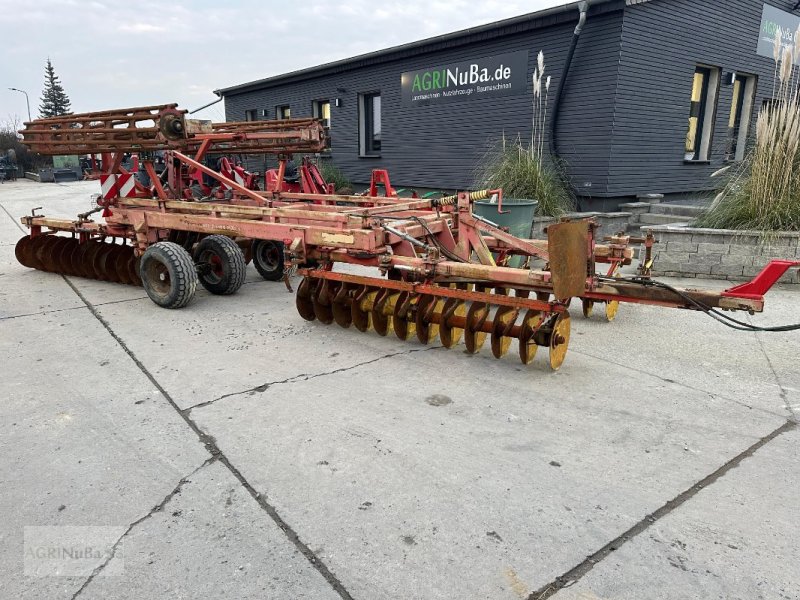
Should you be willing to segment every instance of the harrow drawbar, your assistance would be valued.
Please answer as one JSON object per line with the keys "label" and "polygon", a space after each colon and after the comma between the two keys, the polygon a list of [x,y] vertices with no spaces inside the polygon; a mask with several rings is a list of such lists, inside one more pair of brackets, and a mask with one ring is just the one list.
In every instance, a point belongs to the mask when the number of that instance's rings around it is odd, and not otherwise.
{"label": "harrow drawbar", "polygon": [[361,332],[373,331],[382,336],[394,335],[404,341],[416,339],[423,344],[433,343],[437,338],[444,347],[453,349],[463,338],[467,353],[478,354],[488,338],[493,356],[499,359],[508,354],[513,340],[517,341],[520,360],[529,365],[535,357],[539,346],[548,347],[550,368],[558,369],[565,358],[570,336],[570,316],[564,303],[548,301],[550,294],[539,292],[532,299],[530,290],[469,283],[454,283],[447,285],[378,279],[323,270],[303,269],[304,278],[297,291],[296,308],[303,319],[329,324],[335,323],[344,328],[353,327]]}

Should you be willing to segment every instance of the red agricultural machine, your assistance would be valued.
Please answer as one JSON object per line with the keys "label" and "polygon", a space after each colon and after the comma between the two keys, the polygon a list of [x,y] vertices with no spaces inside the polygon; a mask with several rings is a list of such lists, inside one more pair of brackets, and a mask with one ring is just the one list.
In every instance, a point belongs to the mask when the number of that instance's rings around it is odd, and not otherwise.
{"label": "red agricultural machine", "polygon": [[[177,309],[191,302],[198,282],[215,295],[233,294],[242,286],[249,254],[264,278],[289,282],[290,271],[296,267],[303,277],[296,294],[296,308],[304,319],[409,339],[414,337],[426,345],[438,337],[444,346],[453,347],[463,337],[468,352],[477,353],[488,338],[495,357],[506,355],[515,339],[522,363],[531,363],[539,347],[548,348],[550,367],[560,368],[570,340],[570,299],[582,298],[585,312],[596,302],[604,302],[615,311],[619,301],[698,310],[741,324],[719,310],[762,312],[765,293],[795,261],[773,261],[751,282],[720,292],[674,288],[649,278],[653,238],[637,241],[620,234],[596,244],[593,221],[564,221],[550,226],[545,240],[520,239],[472,212],[473,202],[495,196],[502,211],[502,190],[463,192],[439,198],[398,198],[389,194],[360,196],[284,191],[285,164],[290,154],[322,151],[325,131],[314,119],[213,124],[190,120],[174,104],[64,116],[25,123],[25,143],[42,154],[106,154],[99,207],[70,221],[32,214],[21,219],[31,232],[17,243],[16,257],[24,266],[69,275],[142,285],[156,305]],[[280,165],[271,185],[259,192],[201,163],[206,153],[277,154]],[[138,183],[120,166],[122,153],[137,153],[151,179],[150,187]],[[200,173],[214,180],[224,192],[198,199],[185,192]],[[632,263],[632,242],[645,242],[637,277],[616,277],[619,266]],[[152,167],[152,152],[165,151],[166,169],[159,176]],[[338,263],[375,268],[363,274],[333,269]],[[526,257],[522,268],[506,266],[505,258],[516,255]],[[609,265],[602,275],[595,270],[598,263]],[[102,222],[90,218],[102,209]]]}

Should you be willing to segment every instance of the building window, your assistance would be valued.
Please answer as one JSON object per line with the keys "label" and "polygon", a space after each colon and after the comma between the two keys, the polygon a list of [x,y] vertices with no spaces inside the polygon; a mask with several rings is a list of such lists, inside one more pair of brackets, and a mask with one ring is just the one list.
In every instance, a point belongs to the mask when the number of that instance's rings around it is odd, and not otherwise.
{"label": "building window", "polygon": [[257,119],[257,109],[251,109],[245,111],[245,120],[248,121],[256,121]]}
{"label": "building window", "polygon": [[312,102],[312,115],[313,117],[321,120],[326,134],[326,144],[325,149],[329,150],[331,146],[330,125],[331,119],[330,104],[330,100],[316,100]]}
{"label": "building window", "polygon": [[756,76],[736,74],[733,83],[732,100],[728,123],[728,133],[726,147],[726,161],[743,161],[752,112],[756,85]]}
{"label": "building window", "polygon": [[719,83],[719,69],[705,66],[696,66],[693,80],[688,128],[685,141],[685,161],[708,161],[710,152]]}
{"label": "building window", "polygon": [[290,105],[282,105],[276,107],[276,115],[277,119],[282,120],[289,119],[291,116]]}
{"label": "building window", "polygon": [[360,156],[380,156],[381,150],[381,98],[380,93],[359,94],[359,134]]}
{"label": "building window", "polygon": [[323,120],[323,126],[330,127],[330,100],[317,100],[312,102],[312,117]]}

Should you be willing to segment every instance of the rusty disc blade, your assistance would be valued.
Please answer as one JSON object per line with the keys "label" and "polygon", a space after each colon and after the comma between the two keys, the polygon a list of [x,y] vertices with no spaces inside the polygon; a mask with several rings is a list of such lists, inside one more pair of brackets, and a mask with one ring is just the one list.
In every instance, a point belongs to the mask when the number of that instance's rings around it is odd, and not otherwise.
{"label": "rusty disc blade", "polygon": [[462,328],[451,325],[451,317],[465,317],[467,311],[466,304],[463,300],[450,298],[445,302],[442,313],[442,321],[439,328],[439,334],[442,344],[447,348],[452,348],[459,342],[462,336],[463,332]]}
{"label": "rusty disc blade", "polygon": [[344,328],[349,328],[352,323],[352,314],[350,304],[353,301],[351,296],[352,288],[350,284],[342,283],[332,301],[332,310],[334,321],[340,326]]}
{"label": "rusty disc blade", "polygon": [[93,266],[97,279],[104,281],[111,281],[111,276],[109,273],[111,265],[110,260],[110,255],[113,249],[112,244],[101,242],[98,250],[94,257]]}
{"label": "rusty disc blade", "polygon": [[37,249],[42,242],[44,236],[40,236],[35,237],[31,238],[27,248],[28,258],[34,268],[39,270],[43,270],[43,266],[40,260],[37,255]]}
{"label": "rusty disc blade", "polygon": [[324,280],[316,286],[316,291],[312,296],[312,305],[315,316],[322,323],[328,325],[334,321],[331,303],[331,294],[335,292],[331,283],[329,280]]}
{"label": "rusty disc blade", "polygon": [[18,262],[28,268],[36,268],[35,264],[35,259],[33,251],[33,239],[27,235],[19,239],[15,247],[15,256]]}
{"label": "rusty disc blade", "polygon": [[360,290],[357,291],[351,306],[351,315],[353,324],[360,332],[367,332],[373,328],[372,315],[372,308],[378,292],[374,289],[364,285]]}
{"label": "rusty disc blade", "polygon": [[73,256],[79,249],[79,244],[77,240],[71,237],[67,242],[58,258],[58,261],[61,273],[71,276],[77,275],[73,269]]}
{"label": "rusty disc blade", "polygon": [[570,338],[570,316],[567,311],[558,315],[553,326],[553,331],[550,337],[549,359],[550,365],[552,370],[557,371],[562,365],[566,355]]}
{"label": "rusty disc blade", "polygon": [[433,296],[425,295],[421,295],[415,316],[416,334],[419,341],[424,344],[430,343],[439,335],[439,324],[433,321],[433,316],[441,313],[445,301]]}
{"label": "rusty disc blade", "polygon": [[533,340],[534,332],[540,321],[540,311],[529,308],[522,320],[519,342],[519,355],[523,364],[530,364],[535,357],[538,349],[537,345]]}
{"label": "rusty disc blade", "polygon": [[393,315],[396,304],[400,294],[394,290],[384,289],[379,293],[372,311],[373,325],[376,332],[380,335],[386,337],[393,329]]}
{"label": "rusty disc blade", "polygon": [[83,264],[82,271],[84,277],[92,279],[101,279],[95,269],[94,264],[98,254],[102,248],[102,244],[96,241],[91,241],[86,243],[86,249],[83,254],[82,259]]}
{"label": "rusty disc blade", "polygon": [[114,264],[117,280],[121,283],[128,285],[132,283],[129,272],[129,260],[133,250],[129,246],[121,245],[116,253],[115,264]]}
{"label": "rusty disc blade", "polygon": [[64,237],[56,237],[49,247],[43,262],[47,271],[57,273],[64,273],[64,271],[61,260],[64,252],[69,244],[69,239]]}
{"label": "rusty disc blade", "polygon": [[70,258],[71,262],[71,270],[74,275],[80,277],[86,277],[85,272],[85,256],[88,244],[85,242],[83,243],[78,243],[76,250],[72,253]]}
{"label": "rusty disc blade", "polygon": [[141,279],[139,273],[139,264],[140,258],[136,256],[133,251],[132,251],[128,259],[128,264],[129,278],[132,285],[138,286],[142,285]]}
{"label": "rusty disc blade", "polygon": [[472,354],[479,352],[485,341],[487,334],[480,329],[490,313],[488,304],[480,302],[473,302],[467,313],[466,324],[464,335],[465,346],[468,352]]}
{"label": "rusty disc blade", "polygon": [[296,307],[301,317],[306,320],[313,322],[316,318],[312,299],[312,295],[315,291],[316,283],[312,278],[305,277],[300,284],[296,293]]}
{"label": "rusty disc blade", "polygon": [[53,244],[57,242],[56,237],[51,235],[41,235],[34,238],[34,257],[39,269],[45,271],[49,271],[48,266],[50,262],[50,258],[49,258]]}
{"label": "rusty disc blade", "polygon": [[419,298],[418,296],[409,292],[402,292],[395,305],[394,312],[392,316],[392,325],[396,335],[400,339],[406,341],[416,334],[416,326],[413,311]]}
{"label": "rusty disc blade", "polygon": [[494,318],[491,336],[491,347],[493,355],[497,358],[501,358],[508,352],[512,338],[508,336],[508,332],[516,319],[519,310],[509,307],[500,307],[497,311]]}
{"label": "rusty disc blade", "polygon": [[34,239],[34,257],[39,269],[43,271],[47,271],[46,257],[49,253],[50,246],[54,243],[55,239],[53,236],[47,235],[41,235]]}

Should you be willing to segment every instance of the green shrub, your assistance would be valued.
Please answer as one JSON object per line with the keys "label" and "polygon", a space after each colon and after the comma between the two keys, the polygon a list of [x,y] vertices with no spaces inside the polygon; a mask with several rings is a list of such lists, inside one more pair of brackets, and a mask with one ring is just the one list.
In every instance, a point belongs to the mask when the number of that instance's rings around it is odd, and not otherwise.
{"label": "green shrub", "polygon": [[343,172],[330,161],[326,160],[324,161],[320,161],[319,166],[320,171],[325,180],[329,183],[333,183],[337,193],[352,193],[353,188],[351,182]]}
{"label": "green shrub", "polygon": [[479,169],[477,180],[477,186],[491,189],[502,188],[504,197],[534,199],[538,201],[537,214],[545,216],[559,216],[574,209],[574,199],[561,174],[558,167],[549,165],[518,140],[510,144],[504,140],[496,144],[487,152]]}
{"label": "green shrub", "polygon": [[501,188],[505,197],[538,200],[537,214],[545,216],[559,216],[575,208],[575,203],[560,163],[546,161],[543,157],[547,119],[548,96],[551,83],[551,76],[544,77],[545,67],[544,56],[541,50],[537,56],[537,66],[532,77],[532,131],[530,145],[524,146],[519,138],[513,143],[507,143],[505,135],[490,147],[478,169],[475,186],[493,189]]}

